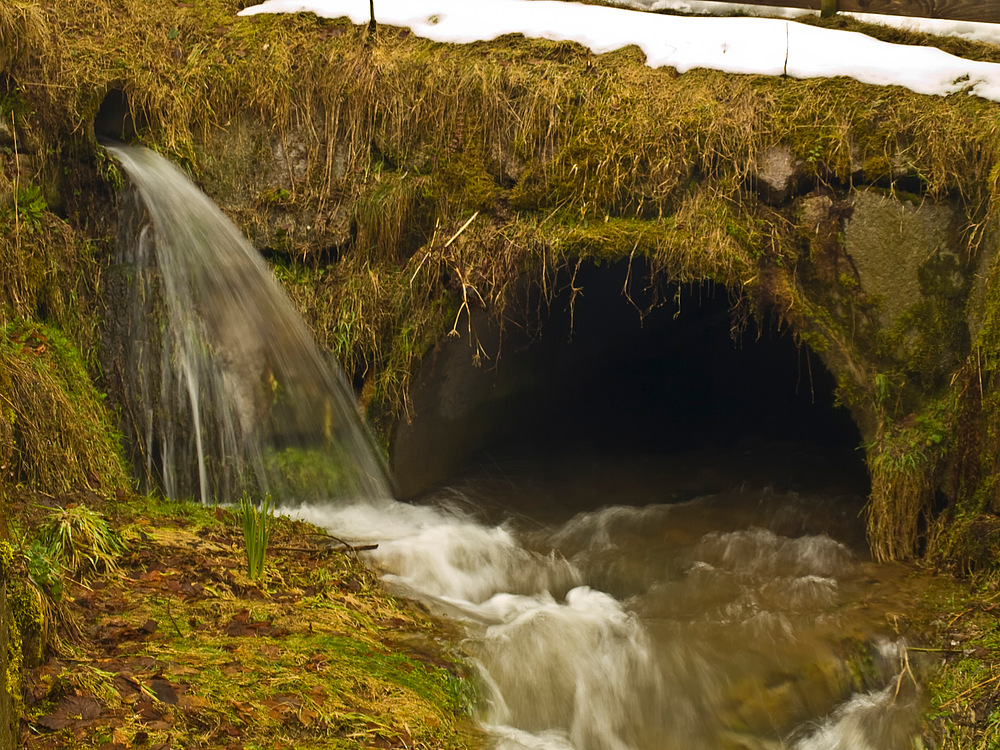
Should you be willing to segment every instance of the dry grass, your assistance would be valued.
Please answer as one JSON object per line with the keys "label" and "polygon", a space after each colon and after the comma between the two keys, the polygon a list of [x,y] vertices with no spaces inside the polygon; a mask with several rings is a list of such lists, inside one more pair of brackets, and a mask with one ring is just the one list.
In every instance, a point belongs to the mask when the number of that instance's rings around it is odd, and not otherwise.
{"label": "dry grass", "polygon": [[93,244],[46,210],[42,210],[37,226],[31,226],[32,219],[21,214],[19,220],[0,206],[0,324],[14,320],[44,319],[60,326],[86,354],[88,364],[93,365],[96,354],[96,322],[94,318],[95,294],[100,282],[101,269],[97,262]]}
{"label": "dry grass", "polygon": [[6,68],[13,60],[29,51],[44,48],[45,38],[49,32],[44,16],[38,3],[31,0],[11,0],[0,7],[0,69]]}
{"label": "dry grass", "polygon": [[[470,748],[482,744],[469,716],[472,688],[464,680],[464,668],[441,639],[442,628],[413,607],[387,596],[360,560],[324,547],[322,532],[308,525],[277,517],[262,582],[244,575],[238,521],[228,511],[132,497],[127,504],[105,506],[129,548],[117,557],[119,569],[89,576],[89,588],[67,578],[61,606],[66,623],[76,624],[75,633],[48,650],[46,662],[26,675],[26,711],[21,726],[21,746],[40,749],[175,744],[214,747],[323,748]],[[80,719],[81,705],[99,714],[99,721]]]}
{"label": "dry grass", "polygon": [[928,466],[895,466],[893,460],[879,453],[869,454],[868,462],[872,488],[867,509],[868,536],[872,553],[877,561],[903,560],[912,558],[918,548],[921,515],[926,515],[932,493]]}

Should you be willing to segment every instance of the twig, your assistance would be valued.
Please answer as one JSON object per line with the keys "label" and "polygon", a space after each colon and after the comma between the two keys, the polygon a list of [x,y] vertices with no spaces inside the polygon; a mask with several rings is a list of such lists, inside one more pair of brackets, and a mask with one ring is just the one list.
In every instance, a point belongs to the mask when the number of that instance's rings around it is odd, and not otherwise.
{"label": "twig", "polygon": [[445,242],[444,248],[448,248],[466,229],[479,214],[478,209],[446,243]]}
{"label": "twig", "polygon": [[787,77],[788,73],[787,74],[788,65],[790,42],[789,38],[790,32],[789,28],[790,24],[786,23],[786,52],[784,61],[782,77]]}
{"label": "twig", "polygon": [[423,256],[420,260],[410,279],[410,284],[412,287],[412,284],[427,258],[430,256],[431,252],[428,250]]}
{"label": "twig", "polygon": [[[18,266],[21,266],[21,239],[19,215],[20,209],[18,204],[20,187],[20,160],[18,152],[17,126],[13,110],[11,116],[11,130],[13,142],[15,171],[13,189],[13,207],[15,248]],[[18,306],[21,302],[16,289],[16,284],[11,284],[11,295]]]}
{"label": "twig", "polygon": [[165,601],[166,607],[166,611],[167,615],[171,622],[178,636],[182,638],[183,635],[171,611],[170,606],[170,601],[168,597],[163,601]]}
{"label": "twig", "polygon": [[963,610],[956,615],[948,624],[945,628],[950,627],[959,619],[963,616],[968,613],[968,610]]}
{"label": "twig", "polygon": [[294,547],[269,547],[270,551],[289,552],[345,552],[350,551],[352,552],[373,550],[378,548],[379,544],[370,544],[354,546],[344,543],[344,546],[338,547],[316,547],[312,548]]}
{"label": "twig", "polygon": [[898,677],[895,693],[892,701],[895,702],[899,695],[904,676],[908,674],[915,687],[919,685],[910,667],[908,656],[908,650],[904,646],[903,656],[904,664],[904,668],[900,673]]}

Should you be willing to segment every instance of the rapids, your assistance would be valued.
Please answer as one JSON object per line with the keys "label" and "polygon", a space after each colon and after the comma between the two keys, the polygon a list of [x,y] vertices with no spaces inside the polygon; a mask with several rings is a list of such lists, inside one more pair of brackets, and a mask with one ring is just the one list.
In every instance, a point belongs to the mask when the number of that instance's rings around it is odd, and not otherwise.
{"label": "rapids", "polygon": [[[892,750],[910,748],[917,731],[920,691],[903,641],[887,626],[886,612],[918,599],[918,588],[901,567],[876,565],[868,560],[855,528],[863,497],[821,488],[805,492],[744,485],[678,502],[624,505],[611,494],[588,510],[553,510],[533,502],[567,487],[538,481],[552,470],[551,456],[494,462],[425,497],[423,505],[397,504],[388,515],[363,505],[303,507],[298,514],[351,539],[380,545],[367,559],[391,587],[466,625],[466,647],[482,678],[480,718],[497,747],[506,750],[786,749]],[[642,474],[642,463],[597,462],[575,460],[564,472],[587,471],[594,484],[630,470],[633,482],[664,488],[656,472]],[[729,462],[721,452],[685,457],[693,472],[701,461]],[[846,542],[812,530],[822,526],[841,531]]]}
{"label": "rapids", "polygon": [[[892,750],[910,747],[916,735],[920,692],[903,643],[887,625],[886,612],[915,595],[902,569],[868,562],[857,523],[863,495],[838,486],[795,489],[728,475],[720,483],[689,480],[742,462],[721,452],[662,457],[579,455],[494,456],[415,504],[392,501],[384,466],[359,418],[339,368],[318,351],[305,325],[244,237],[177,167],[144,148],[113,147],[136,192],[123,200],[122,262],[132,266],[129,409],[143,469],[172,496],[227,502],[244,492],[272,494],[285,511],[318,523],[340,538],[379,545],[366,559],[390,587],[465,625],[465,649],[479,672],[478,717],[494,747],[504,750],[778,750]],[[664,478],[685,484],[680,494]]]}

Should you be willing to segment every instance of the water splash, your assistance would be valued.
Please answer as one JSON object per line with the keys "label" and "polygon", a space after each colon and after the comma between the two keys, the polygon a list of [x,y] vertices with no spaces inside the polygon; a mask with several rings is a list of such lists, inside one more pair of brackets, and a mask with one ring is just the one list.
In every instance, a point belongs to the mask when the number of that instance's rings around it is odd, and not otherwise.
{"label": "water splash", "polygon": [[914,735],[917,700],[910,676],[900,686],[901,655],[888,652],[867,688],[889,684],[889,688],[859,694],[841,653],[842,615],[855,607],[842,585],[864,574],[852,551],[824,534],[790,538],[760,527],[727,531],[704,531],[710,497],[684,504],[633,508],[616,506],[578,515],[553,528],[526,533],[509,524],[490,526],[456,507],[394,505],[388,514],[361,506],[302,509],[295,514],[355,541],[380,543],[366,559],[396,589],[465,624],[465,647],[481,678],[479,718],[498,750],[715,750],[721,748],[783,750],[907,750]]}
{"label": "water splash", "polygon": [[387,472],[356,412],[355,400],[337,364],[319,353],[310,332],[257,253],[230,220],[173,164],[148,149],[115,145],[107,150],[121,162],[135,191],[123,201],[124,227],[119,244],[123,262],[134,266],[126,396],[147,475],[157,474],[168,496],[230,500],[245,491],[271,494],[278,502],[293,503],[363,498],[368,502],[390,498]]}

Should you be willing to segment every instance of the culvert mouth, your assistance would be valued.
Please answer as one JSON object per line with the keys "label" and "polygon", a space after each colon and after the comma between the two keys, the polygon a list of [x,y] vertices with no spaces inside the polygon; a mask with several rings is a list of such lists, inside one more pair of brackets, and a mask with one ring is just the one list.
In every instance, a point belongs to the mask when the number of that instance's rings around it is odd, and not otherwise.
{"label": "culvert mouth", "polygon": [[93,124],[95,137],[100,141],[130,142],[135,140],[137,133],[136,120],[127,94],[121,87],[113,86],[107,92],[99,108]]}
{"label": "culvert mouth", "polygon": [[[644,471],[653,466],[660,482],[676,485],[657,496],[674,502],[704,491],[718,491],[740,485],[798,492],[822,485],[834,491],[864,496],[869,487],[859,433],[847,410],[836,406],[835,379],[816,355],[773,321],[752,322],[734,337],[730,292],[719,285],[665,286],[657,292],[662,304],[641,315],[654,301],[647,287],[648,270],[621,264],[598,266],[583,264],[574,283],[583,290],[572,302],[565,294],[554,301],[536,342],[512,354],[509,343],[496,369],[474,370],[466,353],[439,356],[422,375],[415,397],[418,418],[397,435],[394,469],[403,494],[411,496],[430,485],[493,467],[501,474],[525,462],[585,473],[596,462],[610,462]],[[632,279],[627,297],[622,291],[626,276]]]}

